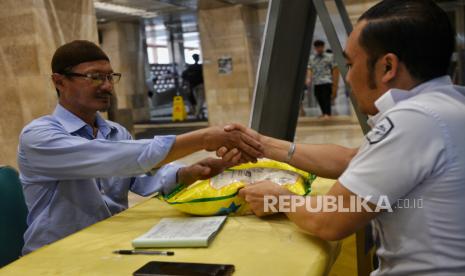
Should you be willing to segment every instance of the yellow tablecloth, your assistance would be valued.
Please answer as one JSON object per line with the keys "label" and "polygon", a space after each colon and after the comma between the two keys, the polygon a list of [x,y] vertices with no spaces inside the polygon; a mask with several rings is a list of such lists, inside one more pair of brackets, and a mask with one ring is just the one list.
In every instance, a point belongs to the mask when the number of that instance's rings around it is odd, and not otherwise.
{"label": "yellow tablecloth", "polygon": [[[141,266],[152,260],[185,262],[196,262],[234,264],[236,269],[235,275],[322,275],[327,274],[338,253],[341,245],[337,242],[326,242],[302,232],[284,216],[280,215],[262,219],[253,216],[229,217],[224,226],[208,248],[190,248],[174,249],[176,256],[118,255],[111,252],[120,249],[131,249],[131,240],[146,232],[163,217],[185,216],[166,204],[156,199],[150,199],[134,207],[34,252],[1,269],[0,275],[130,275]],[[314,189],[313,193],[325,193],[334,181],[319,179],[313,185]]]}

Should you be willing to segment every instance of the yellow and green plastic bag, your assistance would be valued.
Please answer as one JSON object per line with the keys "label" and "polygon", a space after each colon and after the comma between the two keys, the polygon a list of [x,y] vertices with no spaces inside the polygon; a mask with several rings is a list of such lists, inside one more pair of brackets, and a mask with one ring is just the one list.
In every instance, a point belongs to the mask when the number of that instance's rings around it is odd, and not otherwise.
{"label": "yellow and green plastic bag", "polygon": [[198,181],[189,186],[183,185],[179,185],[172,193],[160,198],[177,209],[185,213],[204,216],[229,214],[234,215],[243,215],[249,213],[250,211],[245,201],[237,196],[240,188],[264,180],[269,180],[278,184],[299,195],[306,195],[310,193],[311,189],[311,184],[316,176],[307,172],[295,168],[285,163],[267,159],[261,159],[256,163],[248,163],[233,167],[226,170],[222,173],[210,179]]}

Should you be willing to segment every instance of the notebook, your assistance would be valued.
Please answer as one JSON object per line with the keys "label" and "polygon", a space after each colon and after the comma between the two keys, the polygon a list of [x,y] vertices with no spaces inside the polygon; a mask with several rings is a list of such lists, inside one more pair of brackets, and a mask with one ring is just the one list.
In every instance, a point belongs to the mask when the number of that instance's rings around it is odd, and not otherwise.
{"label": "notebook", "polygon": [[193,217],[171,218],[163,218],[153,227],[146,233],[138,237],[132,241],[133,248],[174,247],[208,247],[209,244],[224,223],[227,217],[225,216],[214,216],[212,217]]}

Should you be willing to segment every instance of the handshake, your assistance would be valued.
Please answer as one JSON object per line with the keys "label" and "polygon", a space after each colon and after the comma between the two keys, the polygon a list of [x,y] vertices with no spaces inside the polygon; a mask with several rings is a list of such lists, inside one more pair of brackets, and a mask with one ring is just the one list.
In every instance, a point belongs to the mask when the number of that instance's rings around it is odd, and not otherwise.
{"label": "handshake", "polygon": [[[183,148],[183,143],[200,143],[194,146],[196,150],[204,149],[208,151],[215,151],[217,156],[222,159],[210,158],[204,159],[192,165],[182,168],[178,172],[178,182],[189,185],[196,181],[210,178],[221,173],[228,168],[243,163],[252,162],[256,162],[258,158],[266,157],[263,142],[266,137],[253,130],[239,124],[230,124],[223,127],[212,127],[196,131],[183,135],[177,137],[176,143]],[[188,138],[195,137],[192,139]]]}

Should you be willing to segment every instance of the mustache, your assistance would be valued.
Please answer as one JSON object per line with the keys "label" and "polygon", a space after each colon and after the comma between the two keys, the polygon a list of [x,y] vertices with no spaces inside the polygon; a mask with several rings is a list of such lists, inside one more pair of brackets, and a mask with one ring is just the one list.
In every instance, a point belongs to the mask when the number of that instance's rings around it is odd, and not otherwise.
{"label": "mustache", "polygon": [[113,96],[113,93],[109,91],[101,91],[95,96],[98,97],[109,97]]}

